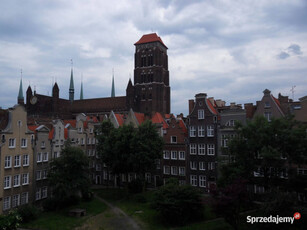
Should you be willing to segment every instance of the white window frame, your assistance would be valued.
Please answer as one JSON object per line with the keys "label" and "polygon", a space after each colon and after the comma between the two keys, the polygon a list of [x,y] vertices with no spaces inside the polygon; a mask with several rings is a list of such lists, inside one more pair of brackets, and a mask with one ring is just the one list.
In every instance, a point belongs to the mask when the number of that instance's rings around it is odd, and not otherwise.
{"label": "white window frame", "polygon": [[207,137],[214,137],[214,126],[212,125],[208,125],[207,128]]}
{"label": "white window frame", "polygon": [[185,167],[179,167],[179,175],[181,176],[185,176]]}
{"label": "white window frame", "polygon": [[43,162],[47,162],[48,161],[49,153],[48,152],[44,152],[42,156],[42,160]]}
{"label": "white window frame", "polygon": [[173,160],[177,160],[177,151],[171,151],[171,159]]}
{"label": "white window frame", "polygon": [[208,170],[215,170],[215,162],[208,162]]}
{"label": "white window frame", "polygon": [[168,150],[164,150],[163,153],[163,159],[170,159],[170,154]]}
{"label": "white window frame", "polygon": [[163,173],[167,175],[171,174],[170,173],[170,166],[164,165],[163,168]]}
{"label": "white window frame", "polygon": [[215,155],[215,145],[213,144],[207,144],[207,155]]}
{"label": "white window frame", "polygon": [[197,175],[190,175],[190,184],[193,186],[197,186]]}
{"label": "white window frame", "polygon": [[37,155],[37,163],[43,162],[42,161],[42,152],[38,152]]}
{"label": "white window frame", "polygon": [[205,155],[206,153],[205,149],[206,151],[206,147],[205,144],[201,143],[202,144],[198,144],[198,155]]}
{"label": "white window frame", "polygon": [[199,162],[199,170],[201,171],[205,171],[206,169],[205,170],[206,162]]}
{"label": "white window frame", "polygon": [[21,205],[27,204],[28,202],[28,195],[29,197],[28,192],[25,192],[21,194]]}
{"label": "white window frame", "polygon": [[205,137],[205,131],[204,126],[198,126],[198,137]]}
{"label": "white window frame", "polygon": [[11,198],[9,195],[8,197],[4,197],[3,202],[3,210],[6,211],[4,210],[9,210],[11,207]]}
{"label": "white window frame", "polygon": [[5,156],[5,168],[4,166],[5,169],[13,167],[12,166],[12,157],[10,156]]}
{"label": "white window frame", "polygon": [[197,170],[197,162],[195,161],[190,161],[190,169],[193,170]]}
{"label": "white window frame", "polygon": [[41,180],[42,178],[42,171],[41,170],[37,170],[36,173],[36,180]]}
{"label": "white window frame", "polygon": [[48,170],[46,169],[42,171],[42,179],[47,179],[48,175]]}
{"label": "white window frame", "polygon": [[46,147],[45,142],[46,141],[42,141],[41,144],[41,148],[44,149]]}
{"label": "white window frame", "polygon": [[9,148],[15,148],[16,146],[16,138],[9,138]]}
{"label": "white window frame", "polygon": [[171,143],[177,143],[177,136],[171,136]]}
{"label": "white window frame", "polygon": [[29,166],[29,155],[25,154],[24,156],[23,154],[23,166]]}
{"label": "white window frame", "polygon": [[196,155],[197,153],[197,145],[194,143],[190,143],[190,155]]}
{"label": "white window frame", "polygon": [[42,199],[47,198],[48,194],[47,193],[47,187],[45,186],[46,187],[42,187],[41,192],[41,197]]}
{"label": "white window frame", "polygon": [[204,111],[205,110],[201,109],[199,110],[198,111],[198,120],[204,119],[205,117]]}
{"label": "white window frame", "polygon": [[16,168],[21,167],[21,156],[19,155],[15,155],[14,158],[14,167]]}
{"label": "white window frame", "polygon": [[179,151],[179,155],[178,153],[179,157],[178,159],[181,160],[185,160],[185,151]]}
{"label": "white window frame", "polygon": [[37,188],[36,191],[35,196],[35,200],[40,200],[41,198],[41,188]]}
{"label": "white window frame", "polygon": [[22,138],[21,141],[21,148],[26,148],[27,146],[27,139],[26,138]]}
{"label": "white window frame", "polygon": [[19,187],[20,185],[20,174],[16,174],[18,175],[14,175],[13,178],[13,187]]}
{"label": "white window frame", "polygon": [[196,127],[194,126],[190,126],[190,137],[196,137]]}
{"label": "white window frame", "polygon": [[15,194],[14,196],[13,194],[12,201],[12,208],[18,207],[20,204],[20,194]]}
{"label": "white window frame", "polygon": [[22,174],[22,185],[28,185],[29,183],[29,173],[26,173]]}
{"label": "white window frame", "polygon": [[5,176],[4,179],[4,189],[10,189],[11,187],[11,175],[7,176]]}
{"label": "white window frame", "polygon": [[171,166],[171,175],[178,175],[178,170],[177,166]]}
{"label": "white window frame", "polygon": [[199,187],[206,187],[206,176],[203,175],[199,175]]}

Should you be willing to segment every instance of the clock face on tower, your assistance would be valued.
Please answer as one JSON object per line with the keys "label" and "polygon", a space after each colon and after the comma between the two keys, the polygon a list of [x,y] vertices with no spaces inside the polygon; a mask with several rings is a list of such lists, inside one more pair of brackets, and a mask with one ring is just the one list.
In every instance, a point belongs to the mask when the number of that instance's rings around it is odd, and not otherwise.
{"label": "clock face on tower", "polygon": [[37,103],[37,98],[38,97],[34,96],[30,99],[30,103],[33,105]]}

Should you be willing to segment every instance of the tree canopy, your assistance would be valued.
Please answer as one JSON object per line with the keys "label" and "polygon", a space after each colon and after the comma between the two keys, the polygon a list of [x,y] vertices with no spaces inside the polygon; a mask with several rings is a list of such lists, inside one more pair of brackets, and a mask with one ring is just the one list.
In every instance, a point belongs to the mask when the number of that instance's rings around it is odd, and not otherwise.
{"label": "tree canopy", "polygon": [[49,182],[52,188],[52,192],[55,199],[60,202],[63,201],[63,202],[75,196],[76,197],[80,196],[80,193],[86,194],[90,185],[89,174],[89,162],[88,158],[80,148],[74,147],[67,145],[62,151],[60,157],[55,159],[51,162],[48,176]]}

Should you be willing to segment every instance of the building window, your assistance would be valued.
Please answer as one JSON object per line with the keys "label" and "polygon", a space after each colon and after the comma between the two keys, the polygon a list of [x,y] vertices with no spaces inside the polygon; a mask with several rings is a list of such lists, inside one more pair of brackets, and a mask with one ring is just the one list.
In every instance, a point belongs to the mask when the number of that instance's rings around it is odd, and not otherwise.
{"label": "building window", "polygon": [[27,174],[22,174],[22,185],[28,185],[29,183],[29,173],[25,173]]}
{"label": "building window", "polygon": [[101,171],[101,164],[96,164],[96,171]]}
{"label": "building window", "polygon": [[81,145],[84,145],[84,138],[81,138]]}
{"label": "building window", "polygon": [[198,136],[200,137],[204,137],[205,135],[205,131],[203,126],[198,126]]}
{"label": "building window", "polygon": [[171,143],[177,143],[177,136],[171,136]]}
{"label": "building window", "polygon": [[16,139],[14,138],[10,138],[9,141],[9,148],[15,148],[16,146]]}
{"label": "building window", "polygon": [[29,155],[23,155],[23,166],[29,166]]}
{"label": "building window", "polygon": [[199,170],[204,171],[205,169],[205,164],[207,163],[203,162],[199,162]]}
{"label": "building window", "polygon": [[42,177],[43,179],[47,179],[48,174],[48,170],[43,170],[42,173]]}
{"label": "building window", "polygon": [[35,198],[36,200],[40,200],[41,198],[41,188],[37,188],[36,190],[36,194]]}
{"label": "building window", "polygon": [[207,154],[210,155],[215,155],[215,145],[213,144],[207,144]]}
{"label": "building window", "polygon": [[270,108],[270,103],[271,102],[267,101],[265,103],[265,108]]}
{"label": "building window", "polygon": [[196,144],[190,144],[190,154],[192,155],[196,155],[197,152],[196,151],[197,149]]}
{"label": "building window", "polygon": [[221,146],[225,148],[229,147],[228,146],[228,135],[222,135],[221,138]]}
{"label": "building window", "polygon": [[185,151],[179,151],[179,160],[185,160]]}
{"label": "building window", "polygon": [[42,153],[37,153],[37,162],[42,162]]}
{"label": "building window", "polygon": [[195,175],[190,175],[190,182],[192,186],[197,186],[197,176]]}
{"label": "building window", "polygon": [[192,161],[191,160],[190,165],[191,170],[197,170],[197,162],[196,161]]}
{"label": "building window", "polygon": [[28,202],[28,192],[24,192],[26,193],[22,193],[21,196],[21,205],[27,204]]}
{"label": "building window", "polygon": [[21,146],[22,148],[26,148],[27,146],[27,139],[23,138],[21,140]]}
{"label": "building window", "polygon": [[20,185],[20,175],[14,175],[13,180],[13,187],[19,187]]}
{"label": "building window", "polygon": [[47,187],[43,187],[42,190],[42,198],[47,198]]}
{"label": "building window", "polygon": [[64,140],[61,140],[61,145],[64,145]]}
{"label": "building window", "polygon": [[58,152],[54,152],[54,158],[58,158],[59,156]]}
{"label": "building window", "polygon": [[214,129],[213,125],[208,125],[207,128],[207,136],[209,137],[213,137],[214,135]]}
{"label": "building window", "polygon": [[206,187],[206,176],[200,175],[199,178],[199,187]]}
{"label": "building window", "polygon": [[175,166],[171,166],[171,174],[174,175],[178,175],[178,168]]}
{"label": "building window", "polygon": [[163,174],[170,174],[170,166],[164,166],[163,172],[165,173]]}
{"label": "building window", "polygon": [[59,140],[56,140],[55,145],[55,146],[59,146]]}
{"label": "building window", "polygon": [[190,137],[196,137],[196,130],[195,126],[190,126]]}
{"label": "building window", "polygon": [[42,141],[41,144],[41,148],[44,149],[45,147],[45,141]]}
{"label": "building window", "polygon": [[11,203],[11,197],[4,197],[3,202],[3,209],[4,211],[10,209]]}
{"label": "building window", "polygon": [[176,160],[177,160],[177,151],[171,151],[171,159]]}
{"label": "building window", "polygon": [[205,144],[199,144],[198,147],[198,155],[205,155]]}
{"label": "building window", "polygon": [[170,154],[169,151],[165,150],[164,152],[163,150],[163,158],[165,159],[169,159],[170,158]]}
{"label": "building window", "polygon": [[265,118],[269,121],[267,122],[270,122],[272,117],[272,113],[270,112],[265,112],[264,114]]}
{"label": "building window", "polygon": [[208,162],[208,170],[214,170],[215,168],[215,162]]}
{"label": "building window", "polygon": [[36,171],[36,180],[41,180],[41,170],[37,170],[39,171]]}
{"label": "building window", "polygon": [[11,156],[5,156],[5,168],[11,168],[12,167],[11,160],[12,159]]}
{"label": "building window", "polygon": [[4,189],[8,189],[11,188],[11,176],[5,176],[4,179]]}
{"label": "building window", "polygon": [[155,161],[156,169],[160,169],[160,163],[161,165],[160,159],[156,159]]}
{"label": "building window", "polygon": [[149,173],[145,173],[145,179],[147,183],[151,183],[151,174]]}
{"label": "building window", "polygon": [[20,167],[21,166],[20,155],[16,155],[14,158],[14,167]]}
{"label": "building window", "polygon": [[12,203],[12,208],[14,208],[20,205],[20,196],[21,195],[17,194],[13,196]]}
{"label": "building window", "polygon": [[49,153],[48,152],[44,152],[46,153],[43,153],[43,160],[44,162],[48,161],[48,157]]}
{"label": "building window", "polygon": [[204,110],[198,110],[198,119],[204,119]]}
{"label": "building window", "polygon": [[230,127],[234,127],[235,125],[235,120],[231,119],[233,120],[226,121],[228,122],[225,124],[225,126]]}
{"label": "building window", "polygon": [[185,167],[179,167],[179,175],[181,176],[185,176]]}

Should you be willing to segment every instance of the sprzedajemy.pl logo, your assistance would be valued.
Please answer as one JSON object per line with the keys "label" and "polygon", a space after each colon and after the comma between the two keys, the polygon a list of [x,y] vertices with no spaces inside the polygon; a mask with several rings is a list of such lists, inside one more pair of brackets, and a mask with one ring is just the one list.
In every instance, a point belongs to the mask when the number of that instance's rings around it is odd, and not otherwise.
{"label": "sprzedajemy.pl logo", "polygon": [[273,223],[277,224],[282,223],[289,223],[293,224],[294,220],[298,220],[301,218],[301,214],[299,212],[295,212],[297,213],[294,213],[293,217],[280,217],[279,215],[275,216],[269,215],[271,216],[265,217],[257,217],[247,216],[247,223],[252,223],[250,224],[259,223]]}

